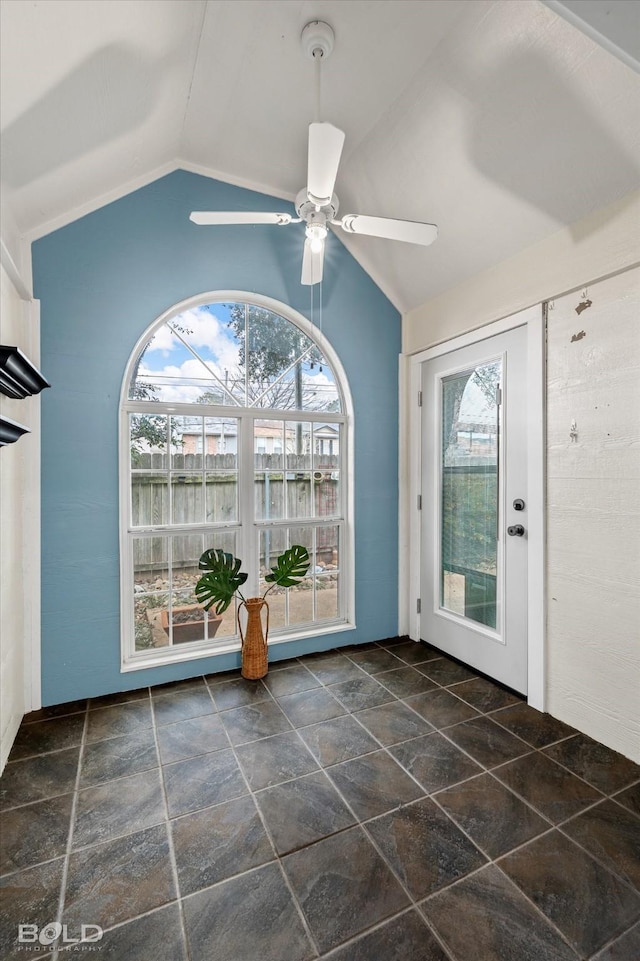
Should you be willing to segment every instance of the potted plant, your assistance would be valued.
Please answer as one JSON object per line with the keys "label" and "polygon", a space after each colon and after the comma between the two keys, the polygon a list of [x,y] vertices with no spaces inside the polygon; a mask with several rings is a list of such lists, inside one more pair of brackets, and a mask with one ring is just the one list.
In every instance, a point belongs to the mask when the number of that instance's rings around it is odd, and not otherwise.
{"label": "potted plant", "polygon": [[[213,605],[217,615],[222,615],[230,605],[236,593],[241,600],[237,613],[238,625],[242,647],[242,676],[249,679],[257,679],[265,676],[268,670],[267,646],[269,621],[269,608],[265,597],[275,587],[292,587],[297,585],[307,573],[310,563],[308,550],[300,545],[293,545],[277,558],[277,562],[265,579],[270,585],[261,597],[245,598],[240,590],[249,575],[240,571],[242,562],[231,554],[215,548],[204,551],[199,561],[199,569],[206,571],[195,585],[195,596],[207,612]],[[243,606],[247,612],[247,623],[244,632],[240,618],[240,611]],[[266,626],[263,631],[261,614],[266,608]]]}

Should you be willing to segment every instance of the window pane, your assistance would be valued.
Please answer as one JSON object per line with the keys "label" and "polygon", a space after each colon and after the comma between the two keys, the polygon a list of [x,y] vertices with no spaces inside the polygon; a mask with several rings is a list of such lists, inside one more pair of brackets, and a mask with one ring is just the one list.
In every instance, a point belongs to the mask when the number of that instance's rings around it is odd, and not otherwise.
{"label": "window pane", "polygon": [[[206,534],[203,539],[203,550],[214,549],[220,549],[237,557],[237,531],[221,531],[216,533]],[[237,635],[236,613],[237,609],[237,601],[235,597],[228,609],[221,615],[222,619],[215,635],[217,639]],[[196,583],[203,572],[198,569],[195,578]],[[216,615],[213,606],[210,611],[211,616]],[[246,563],[242,565],[242,570],[247,571]]]}
{"label": "window pane", "polygon": [[160,627],[160,611],[168,605],[170,593],[170,574],[168,556],[168,539],[164,537],[137,537],[133,539],[134,605],[134,618],[135,650],[143,650],[165,646],[169,642]]}
{"label": "window pane", "polygon": [[[148,469],[152,467],[166,469],[167,465],[164,458],[156,456],[166,454],[168,431],[168,418],[166,414],[135,413],[129,415],[129,431],[132,468]],[[152,459],[152,454],[156,455]]]}
{"label": "window pane", "polygon": [[497,361],[447,377],[442,383],[441,562],[441,607],[493,628],[496,627],[498,483],[498,437],[499,409],[496,403],[496,391],[501,375],[501,363]]}
{"label": "window pane", "polygon": [[150,527],[167,524],[169,511],[168,474],[137,470],[131,472],[131,526],[136,527]]}
{"label": "window pane", "polygon": [[239,305],[241,316],[237,322],[232,322],[231,305],[213,304],[192,308],[176,316],[159,328],[139,356],[129,390],[129,398],[133,400],[153,400],[168,403],[200,403],[232,405],[245,403],[244,371],[240,363],[240,355],[244,345],[244,305]]}

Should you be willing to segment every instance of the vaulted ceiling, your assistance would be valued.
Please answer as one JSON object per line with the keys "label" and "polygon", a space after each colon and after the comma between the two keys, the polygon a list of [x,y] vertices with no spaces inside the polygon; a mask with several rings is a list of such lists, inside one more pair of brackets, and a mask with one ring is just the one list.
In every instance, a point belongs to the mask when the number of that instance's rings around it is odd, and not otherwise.
{"label": "vaulted ceiling", "polygon": [[151,0],[2,0],[2,174],[5,209],[20,233],[31,240],[178,166],[290,200],[306,182],[307,124],[314,119],[314,65],[300,50],[300,33],[308,20],[326,19],[336,31],[335,49],[323,69],[322,115],[347,133],[336,189],[341,211],[436,222],[441,230],[437,243],[427,248],[360,236],[340,237],[400,310],[407,310],[631,191],[640,184],[640,76],[628,65],[540,0]]}

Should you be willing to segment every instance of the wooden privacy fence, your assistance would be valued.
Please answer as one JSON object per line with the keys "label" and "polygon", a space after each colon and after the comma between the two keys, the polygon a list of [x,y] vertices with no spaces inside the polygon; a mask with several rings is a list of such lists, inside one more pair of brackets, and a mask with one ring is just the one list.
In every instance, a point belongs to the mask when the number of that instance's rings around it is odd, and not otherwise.
{"label": "wooden privacy fence", "polygon": [[[136,459],[131,481],[132,523],[136,527],[234,522],[237,518],[237,458],[235,454],[180,454],[169,457],[168,454],[140,454]],[[337,516],[339,510],[339,480],[337,455],[306,455],[256,454],[254,458],[254,492],[256,519],[286,519],[303,529],[306,519]],[[166,562],[165,541],[158,536],[135,540],[134,562],[137,572],[162,567]],[[202,535],[173,535],[173,568],[196,567],[202,548]],[[286,549],[286,530],[277,529],[265,532],[262,548],[269,561]],[[317,529],[316,546],[318,554],[331,555],[338,547],[336,526]],[[225,534],[221,532],[220,546],[224,547]],[[302,531],[297,540],[306,539]]]}

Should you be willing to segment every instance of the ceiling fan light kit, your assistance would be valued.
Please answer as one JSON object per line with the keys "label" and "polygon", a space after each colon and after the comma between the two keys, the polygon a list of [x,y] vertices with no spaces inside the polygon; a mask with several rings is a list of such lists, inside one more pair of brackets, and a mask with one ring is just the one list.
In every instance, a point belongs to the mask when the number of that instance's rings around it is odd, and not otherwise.
{"label": "ceiling fan light kit", "polygon": [[331,124],[320,120],[320,72],[322,63],[330,56],[334,46],[335,37],[333,29],[325,21],[313,20],[304,27],[301,36],[303,55],[314,60],[316,67],[316,121],[309,125],[307,184],[298,194],[295,201],[297,219],[286,213],[253,212],[193,211],[189,220],[199,225],[271,224],[285,226],[294,223],[306,223],[301,283],[310,286],[322,282],[325,241],[329,225],[343,229],[347,233],[365,235],[427,246],[437,238],[437,228],[434,224],[353,214],[348,214],[337,220],[339,202],[334,190],[346,134]]}

